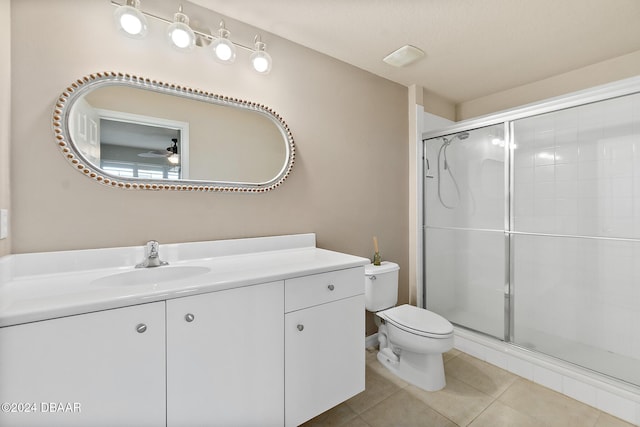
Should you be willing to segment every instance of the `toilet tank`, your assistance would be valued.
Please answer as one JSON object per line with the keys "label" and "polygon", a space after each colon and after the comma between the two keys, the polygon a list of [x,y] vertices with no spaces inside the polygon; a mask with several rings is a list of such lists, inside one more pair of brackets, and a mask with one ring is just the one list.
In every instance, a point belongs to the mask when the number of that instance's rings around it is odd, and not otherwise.
{"label": "toilet tank", "polygon": [[394,306],[397,301],[399,265],[392,262],[385,261],[379,266],[369,264],[365,266],[365,306],[368,311],[374,312],[386,309]]}

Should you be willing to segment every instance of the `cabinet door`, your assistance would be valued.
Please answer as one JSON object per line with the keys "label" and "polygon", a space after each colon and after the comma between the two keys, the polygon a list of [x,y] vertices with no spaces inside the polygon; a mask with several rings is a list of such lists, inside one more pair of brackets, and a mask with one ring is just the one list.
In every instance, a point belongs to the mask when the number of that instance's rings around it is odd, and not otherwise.
{"label": "cabinet door", "polygon": [[167,301],[167,426],[172,427],[205,426],[282,426],[284,422],[284,345],[283,330],[284,314],[283,281],[198,295]]}
{"label": "cabinet door", "polygon": [[364,323],[365,319],[364,296],[360,295],[285,314],[285,410],[286,426],[296,426],[346,400],[364,390],[365,368],[364,337]]}
{"label": "cabinet door", "polygon": [[0,328],[0,402],[4,405],[0,414],[0,426],[93,426],[165,426],[165,337],[164,302],[159,302],[8,327]]}

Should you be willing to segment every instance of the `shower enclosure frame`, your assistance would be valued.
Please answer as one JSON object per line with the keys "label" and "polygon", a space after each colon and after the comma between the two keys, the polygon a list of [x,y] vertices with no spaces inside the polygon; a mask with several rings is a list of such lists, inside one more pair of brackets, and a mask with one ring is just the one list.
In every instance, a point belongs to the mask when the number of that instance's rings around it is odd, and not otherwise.
{"label": "shower enclosure frame", "polygon": [[[420,273],[422,290],[419,305],[427,308],[427,259],[426,236],[427,229],[425,204],[426,198],[426,184],[427,158],[426,140],[445,137],[490,126],[503,125],[505,138],[504,195],[504,237],[505,241],[504,284],[504,335],[502,339],[505,343],[534,353],[537,352],[514,342],[514,297],[514,240],[517,235],[543,235],[545,234],[514,231],[514,158],[513,154],[515,121],[535,116],[629,95],[640,93],[640,75],[631,78],[535,103],[493,114],[459,122],[437,131],[424,132],[421,139],[422,169],[418,175],[421,192],[422,214],[420,230],[417,230],[422,250],[422,260]],[[605,240],[630,240],[625,238],[596,237]],[[461,327],[485,335],[485,333],[466,326]],[[575,237],[591,238],[587,236],[570,236]]]}

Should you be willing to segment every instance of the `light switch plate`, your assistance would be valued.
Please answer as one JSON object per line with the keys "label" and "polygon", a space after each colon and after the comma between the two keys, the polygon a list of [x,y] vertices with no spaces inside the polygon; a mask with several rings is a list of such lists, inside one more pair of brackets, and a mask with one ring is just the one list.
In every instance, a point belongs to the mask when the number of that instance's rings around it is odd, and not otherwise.
{"label": "light switch plate", "polygon": [[0,209],[0,239],[6,239],[8,236],[8,210],[6,209]]}

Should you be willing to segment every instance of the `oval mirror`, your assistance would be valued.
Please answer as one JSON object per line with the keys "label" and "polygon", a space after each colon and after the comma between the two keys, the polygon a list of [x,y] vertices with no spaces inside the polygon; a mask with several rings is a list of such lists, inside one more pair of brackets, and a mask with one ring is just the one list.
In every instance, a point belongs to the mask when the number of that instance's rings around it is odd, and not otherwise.
{"label": "oval mirror", "polygon": [[122,73],[108,72],[92,74],[74,82],[62,93],[54,109],[53,124],[57,145],[74,168],[96,181],[110,186],[131,189],[264,192],[279,186],[289,175],[293,165],[295,149],[292,135],[283,119],[267,106]]}

